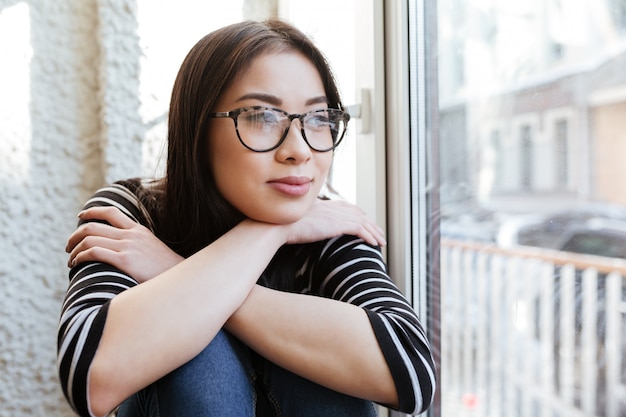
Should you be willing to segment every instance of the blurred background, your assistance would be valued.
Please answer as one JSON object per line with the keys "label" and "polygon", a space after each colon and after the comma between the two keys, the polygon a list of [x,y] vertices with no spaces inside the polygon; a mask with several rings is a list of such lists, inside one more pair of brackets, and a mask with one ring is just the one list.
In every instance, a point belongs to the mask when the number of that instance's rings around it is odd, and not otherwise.
{"label": "blurred background", "polygon": [[626,163],[626,1],[614,0],[588,1],[582,0],[509,2],[492,0],[439,0],[438,4],[438,113],[440,153],[439,180],[440,211],[432,214],[440,222],[441,246],[441,338],[443,390],[443,415],[502,416],[626,416]]}

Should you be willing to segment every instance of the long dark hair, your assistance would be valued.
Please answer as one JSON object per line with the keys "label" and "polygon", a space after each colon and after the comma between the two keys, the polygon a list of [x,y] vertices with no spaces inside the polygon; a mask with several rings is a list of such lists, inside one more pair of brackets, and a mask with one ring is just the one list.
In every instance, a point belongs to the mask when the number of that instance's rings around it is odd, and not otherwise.
{"label": "long dark hair", "polygon": [[294,50],[303,54],[315,65],[321,77],[330,108],[342,108],[339,92],[330,67],[324,56],[306,35],[292,25],[277,19],[262,22],[246,21],[221,28],[202,38],[189,52],[182,64],[174,84],[169,111],[168,144],[166,175],[156,189],[160,195],[150,200],[156,203],[156,235],[179,254],[186,257],[191,255],[215,240],[243,220],[244,216],[224,199],[217,189],[211,170],[208,166],[208,114],[214,111],[214,106],[224,91],[241,72],[249,68],[254,59],[264,53]]}

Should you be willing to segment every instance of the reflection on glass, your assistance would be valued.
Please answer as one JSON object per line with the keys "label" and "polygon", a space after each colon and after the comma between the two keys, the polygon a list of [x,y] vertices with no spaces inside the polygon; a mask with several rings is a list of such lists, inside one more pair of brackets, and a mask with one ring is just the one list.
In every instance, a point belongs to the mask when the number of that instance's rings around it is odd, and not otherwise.
{"label": "reflection on glass", "polygon": [[532,0],[524,2],[489,0],[442,0],[438,2],[439,121],[441,197],[441,322],[442,416],[601,416],[618,417],[626,415],[626,108],[626,0]]}

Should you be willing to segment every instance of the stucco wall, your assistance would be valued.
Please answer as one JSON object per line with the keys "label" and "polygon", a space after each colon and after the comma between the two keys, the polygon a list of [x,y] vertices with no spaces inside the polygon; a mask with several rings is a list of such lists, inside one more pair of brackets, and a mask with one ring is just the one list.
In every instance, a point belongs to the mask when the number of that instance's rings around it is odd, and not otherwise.
{"label": "stucco wall", "polygon": [[140,174],[141,162],[142,126],[138,116],[139,45],[136,32],[136,1],[53,0],[1,1],[0,7],[0,416],[68,416],[73,415],[62,396],[56,374],[56,330],[62,298],[67,285],[65,242],[75,225],[74,215],[91,192],[106,180]]}

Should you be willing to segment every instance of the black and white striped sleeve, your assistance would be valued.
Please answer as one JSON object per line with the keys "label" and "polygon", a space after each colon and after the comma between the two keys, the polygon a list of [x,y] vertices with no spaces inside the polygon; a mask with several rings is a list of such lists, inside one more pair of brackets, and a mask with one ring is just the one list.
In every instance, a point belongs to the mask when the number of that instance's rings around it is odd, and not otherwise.
{"label": "black and white striped sleeve", "polygon": [[327,241],[322,249],[319,259],[309,271],[309,285],[313,292],[319,291],[320,295],[357,305],[365,310],[370,320],[375,334],[393,377],[398,394],[400,411],[412,414],[421,413],[429,407],[433,400],[436,387],[436,371],[429,343],[423,328],[414,310],[389,277],[380,250],[365,243],[361,239],[350,236],[343,236]]}
{"label": "black and white striped sleeve", "polygon": [[[57,365],[63,391],[69,403],[80,416],[91,416],[88,400],[88,373],[102,334],[110,300],[123,291],[138,284],[135,280],[112,266],[102,263],[90,262],[74,266],[69,273],[70,282],[63,302],[58,330],[57,351]],[[142,214],[137,198],[129,189],[118,183],[98,190],[83,208],[99,206],[115,206],[134,221],[145,223],[146,219]]]}

